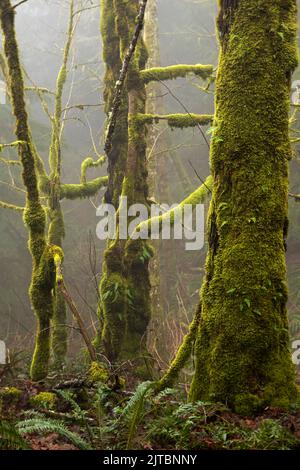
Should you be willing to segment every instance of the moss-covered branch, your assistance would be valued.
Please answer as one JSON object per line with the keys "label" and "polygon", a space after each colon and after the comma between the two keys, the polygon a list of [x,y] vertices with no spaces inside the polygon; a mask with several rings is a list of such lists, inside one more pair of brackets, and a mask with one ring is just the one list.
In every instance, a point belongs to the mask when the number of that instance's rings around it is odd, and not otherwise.
{"label": "moss-covered branch", "polygon": [[300,201],[300,194],[290,193],[289,192],[289,197],[290,197],[294,198],[295,202],[299,203]]}
{"label": "moss-covered branch", "polygon": [[81,173],[80,182],[85,184],[87,182],[86,179],[86,174],[88,169],[91,168],[96,168],[103,165],[106,160],[106,158],[105,156],[101,156],[97,159],[99,160],[94,161],[92,157],[88,157],[82,162],[81,167]]}
{"label": "moss-covered branch", "polygon": [[4,202],[5,201],[0,201],[0,207],[2,208],[9,209],[20,212],[23,212],[25,208],[23,207],[8,203]]}
{"label": "moss-covered branch", "polygon": [[44,87],[32,86],[26,86],[25,89],[25,91],[40,93],[54,95],[56,94],[52,91]]}
{"label": "moss-covered branch", "polygon": [[60,161],[61,157],[60,144],[61,120],[62,110],[62,100],[64,88],[67,80],[67,67],[73,35],[74,29],[74,1],[71,0],[70,5],[70,11],[69,20],[66,43],[65,44],[63,56],[63,61],[57,77],[55,96],[55,109],[52,121],[52,135],[49,156],[50,167],[53,174],[60,174]]}
{"label": "moss-covered branch", "polygon": [[177,114],[158,115],[154,114],[139,114],[131,116],[131,119],[136,121],[136,123],[147,124],[152,124],[156,122],[163,121],[167,121],[168,125],[172,128],[180,128],[180,129],[192,127],[204,126],[212,123],[213,119],[213,115],[209,115],[193,114],[194,113],[182,114],[179,113]]}
{"label": "moss-covered branch", "polygon": [[106,186],[108,181],[108,176],[100,177],[85,183],[75,184],[64,184],[60,186],[60,199],[70,199],[70,200],[87,198],[95,196],[100,189]]}
{"label": "moss-covered branch", "polygon": [[3,159],[1,156],[0,161],[3,163],[7,165],[16,166],[21,166],[22,164],[20,160],[8,160],[4,158]]}
{"label": "moss-covered branch", "polygon": [[173,225],[176,217],[180,215],[186,205],[191,205],[194,207],[198,204],[203,203],[212,191],[213,185],[213,180],[212,176],[209,176],[202,185],[185,199],[175,208],[170,210],[159,216],[156,216],[142,222],[136,227],[135,232],[143,232],[150,228],[152,224],[158,224],[160,232],[163,225],[164,220],[170,220],[171,225]]}
{"label": "moss-covered branch", "polygon": [[159,67],[151,68],[144,70],[140,71],[140,76],[144,83],[146,84],[152,81],[163,81],[176,79],[185,77],[190,74],[206,79],[210,77],[213,73],[214,65],[203,65],[199,64],[193,65],[187,65],[181,64],[164,67]]}

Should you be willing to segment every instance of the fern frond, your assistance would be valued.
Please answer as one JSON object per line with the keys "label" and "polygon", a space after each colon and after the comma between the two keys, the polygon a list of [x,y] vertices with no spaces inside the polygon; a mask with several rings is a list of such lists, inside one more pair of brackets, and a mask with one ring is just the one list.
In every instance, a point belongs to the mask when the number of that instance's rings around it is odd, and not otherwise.
{"label": "fern frond", "polygon": [[37,418],[32,418],[18,423],[17,428],[21,435],[38,433],[36,434],[46,434],[54,432],[65,438],[71,442],[76,447],[81,450],[91,450],[91,446],[77,434],[68,430],[65,426],[63,422],[54,420],[41,419]]}
{"label": "fern frond", "polygon": [[58,390],[60,389],[56,390],[56,393],[62,397],[66,402],[70,404],[72,408],[75,413],[81,416],[85,413],[84,412],[81,408],[79,404],[75,401],[71,393],[64,390]]}
{"label": "fern frond", "polygon": [[24,450],[29,449],[29,445],[26,442],[22,437],[16,428],[16,427],[9,423],[0,420],[0,450]]}
{"label": "fern frond", "polygon": [[154,387],[156,382],[147,381],[140,384],[137,388],[134,394],[130,399],[121,414],[120,419],[125,419],[129,424],[127,441],[126,450],[130,449],[131,444],[136,432],[137,427],[143,416],[144,404],[147,396]]}

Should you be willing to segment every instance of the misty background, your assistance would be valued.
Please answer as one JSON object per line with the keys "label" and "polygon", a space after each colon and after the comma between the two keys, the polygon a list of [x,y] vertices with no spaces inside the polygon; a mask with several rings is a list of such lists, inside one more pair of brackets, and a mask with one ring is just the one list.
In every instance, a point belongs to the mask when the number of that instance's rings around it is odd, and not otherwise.
{"label": "misty background", "polygon": [[[96,158],[94,144],[102,154],[105,119],[102,94],[104,70],[99,26],[100,16],[99,1],[77,0],[76,9],[87,8],[77,15],[78,23],[72,49],[67,86],[64,95],[64,107],[73,109],[66,110],[62,153],[63,183],[79,183],[81,161],[88,156]],[[6,340],[11,348],[24,349],[32,346],[35,319],[30,307],[27,291],[31,275],[31,260],[27,248],[27,235],[19,213],[0,208],[0,339]],[[64,269],[68,285],[88,325],[92,336],[97,324],[97,287],[101,274],[101,261],[105,243],[96,238],[96,209],[103,195],[103,190],[97,197],[90,200],[62,201],[62,207],[65,215],[66,233],[64,244],[65,258]],[[45,0],[30,0],[17,8],[16,29],[21,58],[27,75],[26,86],[38,85],[53,91],[61,62],[68,21],[69,7],[67,1]],[[217,65],[218,49],[215,32],[216,0],[158,0],[161,65],[199,63]],[[179,202],[200,185],[209,174],[209,150],[198,128],[191,130],[172,130],[161,127],[161,135],[154,150],[158,158],[163,159],[167,177],[159,183],[169,188],[160,204]],[[168,290],[162,304],[163,313],[178,325],[187,325],[192,316],[203,274],[205,248],[198,253],[185,251],[181,243],[172,245],[169,256],[174,258],[175,268],[169,274],[174,289]],[[161,86],[161,98],[165,113],[185,112],[184,106],[192,113],[213,114],[213,93],[200,91],[198,87],[203,85],[200,80],[189,78],[166,83],[167,87]],[[300,337],[300,205],[290,198],[290,231],[287,256],[290,288],[289,313],[292,338]],[[49,121],[35,92],[27,92],[27,102],[34,139],[48,169],[47,161],[51,130]],[[23,205],[24,199],[19,169],[9,167],[0,160],[0,200]],[[0,105],[0,144],[14,141],[14,122],[9,103]],[[300,193],[299,153],[296,148],[296,158],[291,163],[291,192]],[[76,331],[70,329],[72,350],[77,348],[80,341]],[[100,169],[90,170],[88,174],[90,178],[105,174],[105,167]],[[3,150],[1,157],[15,158],[16,150]],[[45,95],[49,108],[53,110],[53,96]],[[300,78],[299,69],[294,80]],[[72,318],[67,321],[72,326]],[[177,99],[171,96],[170,89]]]}

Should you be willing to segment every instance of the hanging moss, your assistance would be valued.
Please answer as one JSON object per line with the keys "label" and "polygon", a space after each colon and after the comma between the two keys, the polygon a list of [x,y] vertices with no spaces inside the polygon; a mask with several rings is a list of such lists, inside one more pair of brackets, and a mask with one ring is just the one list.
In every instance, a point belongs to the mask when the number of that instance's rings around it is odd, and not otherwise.
{"label": "hanging moss", "polygon": [[181,77],[185,77],[190,74],[197,76],[203,79],[207,79],[212,75],[213,71],[213,65],[203,65],[199,64],[193,65],[183,65],[179,64],[165,67],[159,67],[151,68],[144,70],[140,70],[140,76],[144,83],[146,84],[152,81],[158,81],[171,80],[176,79]]}
{"label": "hanging moss", "polygon": [[296,389],[294,385],[294,368],[291,360],[286,309],[287,293],[285,251],[285,242],[287,222],[288,160],[291,154],[288,129],[290,77],[297,63],[296,44],[296,0],[281,1],[249,0],[222,2],[219,21],[221,50],[216,87],[216,113],[211,153],[211,163],[213,179],[213,195],[209,216],[209,249],[206,265],[206,276],[201,292],[202,316],[195,349],[195,373],[190,394],[191,400],[212,400],[226,403],[238,412],[250,414],[269,406],[287,407],[296,401]]}

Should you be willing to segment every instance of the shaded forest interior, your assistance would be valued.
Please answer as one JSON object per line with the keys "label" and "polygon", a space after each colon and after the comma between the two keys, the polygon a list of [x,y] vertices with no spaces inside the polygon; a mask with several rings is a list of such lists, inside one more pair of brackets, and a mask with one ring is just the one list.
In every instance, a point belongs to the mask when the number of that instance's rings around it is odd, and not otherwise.
{"label": "shaded forest interior", "polygon": [[[299,128],[298,1],[262,0],[237,1],[167,0],[54,0],[0,1],[2,44],[0,52],[0,276],[0,449],[66,450],[119,449],[197,449],[300,449],[300,351],[300,185]],[[128,206],[139,204],[146,208],[147,216],[134,230],[134,235],[151,225],[151,205],[178,204],[155,219],[161,235],[163,221],[170,220],[174,234],[177,217],[187,208],[205,207],[204,245],[198,250],[187,250],[186,240],[122,238],[122,201],[125,196]],[[117,211],[115,238],[99,239],[99,205],[106,203]],[[133,221],[132,215],[126,215],[126,224]]]}

